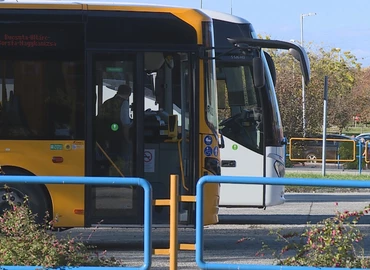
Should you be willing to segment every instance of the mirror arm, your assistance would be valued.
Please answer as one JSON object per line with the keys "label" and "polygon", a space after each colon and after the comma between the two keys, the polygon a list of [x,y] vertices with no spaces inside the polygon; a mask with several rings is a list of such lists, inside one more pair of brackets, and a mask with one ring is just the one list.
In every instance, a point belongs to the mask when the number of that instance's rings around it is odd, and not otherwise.
{"label": "mirror arm", "polygon": [[201,59],[210,60],[215,60],[219,59],[219,57],[226,55],[230,53],[235,50],[239,49],[241,49],[235,46],[231,49],[230,49],[225,52],[221,53],[214,57],[209,57],[205,56],[205,53],[206,51],[216,49],[215,47],[210,47],[202,49],[201,47],[200,51],[200,57]]}

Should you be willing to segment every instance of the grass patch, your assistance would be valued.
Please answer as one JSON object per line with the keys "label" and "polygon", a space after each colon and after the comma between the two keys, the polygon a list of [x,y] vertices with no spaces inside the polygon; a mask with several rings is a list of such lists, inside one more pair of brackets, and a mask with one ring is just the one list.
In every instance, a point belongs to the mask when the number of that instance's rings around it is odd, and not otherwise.
{"label": "grass patch", "polygon": [[353,126],[344,128],[343,133],[347,134],[348,135],[358,135],[358,134],[370,132],[370,126],[366,125],[360,125],[355,127]]}
{"label": "grass patch", "polygon": [[[285,177],[288,178],[309,178],[320,179],[343,180],[353,180],[370,181],[369,175],[365,175],[343,174],[330,174],[323,176],[319,173],[310,173],[304,172],[306,173],[292,172],[286,172]],[[365,188],[345,188],[325,187],[303,186],[285,186],[285,192],[290,193],[288,192],[297,193],[324,193],[345,192],[369,192],[369,189]]]}

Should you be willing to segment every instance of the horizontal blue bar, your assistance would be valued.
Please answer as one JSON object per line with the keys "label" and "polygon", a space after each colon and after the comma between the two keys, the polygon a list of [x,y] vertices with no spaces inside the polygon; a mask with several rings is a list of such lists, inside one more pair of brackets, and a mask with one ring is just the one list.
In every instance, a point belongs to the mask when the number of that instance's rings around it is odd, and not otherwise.
{"label": "horizontal blue bar", "polygon": [[91,177],[85,176],[87,177],[81,176],[29,176],[21,175],[23,176],[4,175],[0,175],[0,183],[9,182],[17,183],[42,184],[77,184],[100,185],[127,185],[144,186],[147,181],[141,178],[127,177]]}
{"label": "horizontal blue bar", "polygon": [[221,183],[244,184],[256,184],[279,185],[283,185],[290,186],[288,185],[301,186],[318,186],[333,187],[356,188],[370,188],[370,181],[352,180],[336,180],[313,178],[290,178],[268,177],[253,177],[231,176],[204,176],[198,181],[197,185],[203,185],[206,183]]}
{"label": "horizontal blue bar", "polygon": [[[249,265],[243,264],[245,265],[239,264],[219,264],[206,263],[202,265],[198,265],[200,269],[217,270],[316,270],[333,270],[333,268],[331,267],[325,267],[303,266],[293,266],[271,265]],[[364,268],[338,268],[341,270],[364,270]]]}
{"label": "horizontal blue bar", "polygon": [[44,270],[48,269],[57,270],[55,269],[64,270],[99,270],[106,269],[106,268],[110,270],[130,270],[147,269],[151,269],[149,268],[140,268],[120,267],[101,267],[95,266],[97,267],[91,266],[82,266],[78,267],[70,266],[63,266],[52,268],[44,268],[40,266],[0,266],[0,270]]}
{"label": "horizontal blue bar", "polygon": [[[53,268],[51,269],[72,270],[96,270],[106,268],[110,270],[126,269],[133,270],[145,270],[150,269],[152,261],[152,205],[152,187],[150,183],[143,178],[125,177],[90,177],[68,176],[20,176],[0,175],[0,183],[8,183],[43,184],[74,184],[97,185],[128,185],[141,186],[144,191],[144,260],[143,265],[137,268],[127,267],[78,267],[62,266]],[[39,266],[0,266],[0,270],[17,270],[44,269]]]}
{"label": "horizontal blue bar", "polygon": [[[242,184],[255,184],[278,185],[318,186],[333,187],[356,188],[370,188],[370,182],[366,181],[350,180],[332,180],[312,178],[279,178],[253,177],[231,176],[203,176],[198,182],[196,188],[196,263],[200,269],[225,270],[242,270],[246,269],[251,270],[283,270],[285,269],[310,270],[318,269],[323,270],[330,270],[334,268],[328,267],[285,266],[275,265],[259,265],[237,264],[228,264],[204,262],[203,252],[204,254],[204,238],[203,231],[204,221],[203,210],[204,198],[203,191],[205,183],[219,183]],[[341,268],[339,269],[352,270],[360,270],[353,268]]]}

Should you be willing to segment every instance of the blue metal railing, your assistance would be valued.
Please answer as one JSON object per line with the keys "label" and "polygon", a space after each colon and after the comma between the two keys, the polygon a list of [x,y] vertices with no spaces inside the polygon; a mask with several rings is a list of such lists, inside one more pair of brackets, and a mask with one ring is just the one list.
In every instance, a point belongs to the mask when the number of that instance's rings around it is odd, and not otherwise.
{"label": "blue metal railing", "polygon": [[[102,177],[70,177],[48,176],[10,176],[4,175],[0,177],[1,183],[15,183],[38,184],[71,184],[106,185],[120,185],[141,186],[144,191],[144,261],[142,266],[138,267],[104,267],[109,269],[110,270],[120,270],[124,269],[133,270],[139,270],[150,269],[152,261],[152,188],[149,182],[142,178]],[[0,266],[0,270],[17,270],[44,269],[41,266]],[[52,269],[85,270],[101,270],[103,267],[66,266],[60,266]]]}
{"label": "blue metal railing", "polygon": [[[278,270],[285,269],[308,270],[320,269],[321,270],[329,270],[334,268],[328,267],[310,267],[300,266],[262,265],[230,264],[205,262],[203,257],[204,245],[203,225],[204,225],[203,211],[204,197],[203,191],[205,183],[221,183],[244,184],[254,184],[277,185],[306,186],[342,187],[345,188],[370,188],[370,182],[360,181],[336,180],[301,178],[273,178],[251,177],[213,176],[204,176],[198,181],[196,189],[196,262],[199,268],[204,269],[220,269],[224,270],[229,269],[241,270],[245,269],[254,270]],[[343,269],[349,270],[349,268],[340,268]],[[354,270],[355,268],[350,269]]]}
{"label": "blue metal railing", "polygon": [[[204,185],[208,183],[258,184],[265,185],[308,186],[340,187],[345,188],[370,188],[370,182],[346,180],[336,180],[301,178],[274,178],[252,177],[214,176],[204,176],[198,181],[196,189],[196,262],[199,268],[204,269],[241,269],[264,270],[290,269],[303,270],[312,270],[314,269],[327,270],[333,269],[329,267],[282,266],[270,265],[236,264],[232,264],[205,262],[203,257],[204,245],[204,237],[203,233],[204,221]],[[136,268],[130,267],[88,267],[60,266],[52,269],[88,270],[99,270],[106,268],[117,270],[122,269],[150,269],[152,261],[152,237],[151,233],[152,221],[152,187],[145,179],[137,178],[101,177],[66,177],[12,176],[0,176],[1,182],[12,183],[43,184],[71,184],[110,185],[130,185],[141,186],[144,190],[144,262],[142,266]],[[0,266],[0,270],[21,270],[40,269],[43,267],[37,266]],[[350,268],[340,268],[348,270]]]}

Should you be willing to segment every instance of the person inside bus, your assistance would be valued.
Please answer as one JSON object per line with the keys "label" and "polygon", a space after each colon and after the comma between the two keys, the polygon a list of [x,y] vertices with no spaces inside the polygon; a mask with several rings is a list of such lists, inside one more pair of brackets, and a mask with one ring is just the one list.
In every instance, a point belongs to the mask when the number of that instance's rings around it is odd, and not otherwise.
{"label": "person inside bus", "polygon": [[131,120],[129,116],[129,98],[131,94],[131,88],[127,85],[119,85],[116,95],[107,100],[101,105],[98,117],[99,121],[98,132],[100,132],[105,142],[104,141],[105,148],[110,157],[118,162],[123,158],[124,167],[123,165],[124,174],[129,174],[129,168],[131,152],[131,137],[130,133],[131,127]]}

